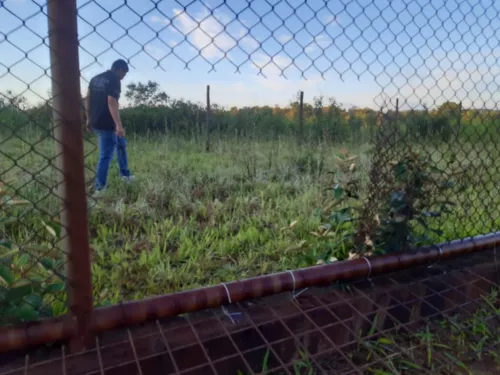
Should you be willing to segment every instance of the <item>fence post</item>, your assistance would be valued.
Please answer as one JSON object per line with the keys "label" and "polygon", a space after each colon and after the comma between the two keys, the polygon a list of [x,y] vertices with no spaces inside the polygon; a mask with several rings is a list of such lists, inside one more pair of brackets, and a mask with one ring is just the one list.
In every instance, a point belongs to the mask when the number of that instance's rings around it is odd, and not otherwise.
{"label": "fence post", "polygon": [[87,202],[85,187],[83,135],[80,106],[80,79],[77,24],[77,7],[76,0],[48,0],[48,21],[53,103],[53,117],[54,135],[58,150],[56,161],[57,165],[59,196],[63,203],[61,218],[62,225],[61,242],[67,257],[66,276],[67,304],[70,316],[76,320],[76,333],[69,346],[71,351],[79,351],[84,349],[89,337],[88,326],[93,306],[88,229]]}
{"label": "fence post", "polygon": [[196,125],[196,129],[192,131],[196,141],[199,141],[203,135],[202,127],[200,124],[200,107],[198,106],[197,107]]}
{"label": "fence post", "polygon": [[206,106],[207,104],[206,111],[206,146],[205,148],[207,152],[210,151],[210,119],[211,115],[210,110],[211,112],[210,105],[210,85],[207,85],[206,92]]}
{"label": "fence post", "polygon": [[303,128],[303,98],[304,94],[303,91],[300,91],[299,102],[299,139],[301,143],[303,140],[304,135]]}
{"label": "fence post", "polygon": [[458,140],[460,136],[461,128],[462,107],[462,102],[459,103],[459,104],[457,120],[456,133],[456,140]]}
{"label": "fence post", "polygon": [[399,98],[396,98],[396,109],[395,118],[395,122],[394,135],[395,143],[396,145],[399,139]]}

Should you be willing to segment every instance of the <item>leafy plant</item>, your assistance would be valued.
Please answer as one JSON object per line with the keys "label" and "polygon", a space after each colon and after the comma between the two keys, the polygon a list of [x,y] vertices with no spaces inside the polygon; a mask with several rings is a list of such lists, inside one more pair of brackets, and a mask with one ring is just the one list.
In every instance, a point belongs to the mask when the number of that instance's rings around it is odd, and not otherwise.
{"label": "leafy plant", "polygon": [[377,191],[367,197],[362,197],[359,178],[356,173],[357,156],[350,156],[345,152],[337,158],[337,181],[329,190],[331,195],[322,211],[323,223],[318,231],[311,233],[317,237],[327,238],[331,251],[323,257],[323,261],[333,256],[342,259],[355,257],[356,254],[379,253],[408,250],[441,236],[442,232],[434,226],[432,221],[451,211],[452,202],[449,198],[459,184],[460,172],[459,168],[453,167],[453,158],[448,163],[448,173],[438,167],[429,155],[416,152],[409,148],[398,160],[389,162],[382,177],[376,176],[379,182],[370,186]]}
{"label": "leafy plant", "polygon": [[[0,324],[11,324],[33,320],[46,316],[52,315],[52,308],[44,303],[44,296],[57,294],[63,292],[65,285],[56,271],[62,267],[63,261],[50,255],[50,248],[38,245],[32,245],[24,247],[17,246],[6,238],[1,238],[0,243]],[[6,225],[18,220],[15,207],[28,205],[29,202],[18,199],[8,193],[5,183],[0,183],[0,208],[4,214],[0,221],[0,225]],[[56,223],[44,224],[50,234],[57,236],[58,228]],[[33,257],[33,253],[44,255]]]}
{"label": "leafy plant", "polygon": [[320,233],[325,237],[325,232],[322,228],[327,229],[330,234],[329,239],[332,251],[328,254],[328,258],[334,257],[345,258],[349,257],[349,250],[353,245],[353,235],[355,226],[360,208],[359,201],[360,180],[356,170],[356,163],[359,158],[358,156],[351,156],[347,151],[343,151],[340,156],[337,156],[336,161],[338,172],[336,176],[337,181],[331,188],[327,189],[330,193],[330,197],[322,211],[322,219],[324,223],[320,228]]}
{"label": "leafy plant", "polygon": [[[336,181],[333,186],[327,189],[328,195],[322,208],[317,211],[323,223],[310,233],[313,237],[312,241],[301,240],[298,244],[287,249],[302,250],[310,250],[301,252],[300,256],[304,261],[305,265],[330,263],[350,257],[350,251],[354,245],[354,237],[355,223],[358,218],[361,207],[359,202],[360,179],[356,169],[356,163],[359,157],[349,155],[348,151],[342,150],[340,155],[336,157],[337,172],[334,172]],[[291,226],[288,231],[294,226]]]}
{"label": "leafy plant", "polygon": [[380,201],[378,206],[379,210],[368,217],[362,217],[360,226],[370,229],[368,233],[364,232],[364,238],[358,237],[356,243],[357,249],[362,251],[370,247],[373,251],[382,252],[402,251],[411,249],[432,239],[436,240],[442,235],[442,231],[433,226],[433,219],[440,217],[444,214],[451,212],[451,208],[454,204],[449,198],[456,190],[458,183],[456,179],[461,174],[460,169],[452,166],[454,159],[449,160],[447,172],[438,167],[430,155],[416,152],[409,147],[400,159],[390,163],[389,173],[385,176],[384,183],[371,187],[379,190]]}

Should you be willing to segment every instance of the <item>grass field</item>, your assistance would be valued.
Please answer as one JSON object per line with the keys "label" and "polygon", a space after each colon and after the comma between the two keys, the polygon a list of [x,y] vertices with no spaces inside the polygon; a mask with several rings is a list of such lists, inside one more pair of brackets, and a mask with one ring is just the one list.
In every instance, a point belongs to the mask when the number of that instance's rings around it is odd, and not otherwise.
{"label": "grass field", "polygon": [[[98,201],[89,200],[91,245],[94,251],[92,268],[97,301],[103,303],[140,298],[316,264],[326,254],[343,260],[350,250],[340,247],[332,249],[325,240],[312,234],[322,222],[319,214],[331,195],[326,189],[342,178],[337,157],[347,150],[350,155],[360,155],[355,168],[360,177],[362,191],[366,190],[371,162],[368,145],[357,146],[324,144],[298,146],[295,141],[287,139],[271,142],[230,141],[214,143],[212,152],[206,153],[202,144],[179,139],[129,137],[129,160],[131,168],[138,180],[128,187],[119,180],[116,162],[111,167],[108,195]],[[3,155],[0,159],[0,178],[19,188],[18,195],[35,204],[21,208],[24,219],[4,225],[5,236],[18,245],[50,243],[54,241],[44,228],[50,216],[57,216],[60,206],[58,199],[50,193],[56,177],[54,168],[48,165],[47,158],[54,156],[54,142],[31,133],[28,137],[33,147],[17,139],[7,141],[1,150],[16,160],[16,164]],[[455,154],[460,164],[467,167],[467,190],[456,197],[457,206],[441,221],[442,239],[450,239],[488,232],[500,225],[500,201],[496,184],[500,176],[495,164],[499,154],[494,144],[481,145],[465,144],[456,148],[431,149],[437,162],[445,154]],[[88,176],[90,182],[97,157],[93,144],[86,142]],[[33,227],[41,234],[32,239]],[[296,245],[305,240],[306,244],[301,247]]]}

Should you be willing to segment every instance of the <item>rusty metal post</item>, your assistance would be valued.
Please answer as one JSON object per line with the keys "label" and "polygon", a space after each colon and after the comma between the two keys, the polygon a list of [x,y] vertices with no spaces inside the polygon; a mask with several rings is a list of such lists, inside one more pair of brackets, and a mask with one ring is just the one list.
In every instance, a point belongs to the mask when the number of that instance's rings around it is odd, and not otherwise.
{"label": "rusty metal post", "polygon": [[67,303],[70,316],[76,320],[76,332],[70,343],[70,350],[77,351],[84,349],[88,336],[88,327],[93,306],[88,229],[87,202],[85,187],[84,164],[83,131],[80,108],[81,99],[77,25],[77,7],[76,0],[48,0],[48,18],[53,104],[53,116],[54,136],[58,147],[57,160],[59,195],[63,203],[61,218],[63,230],[61,241],[67,257],[66,275]]}

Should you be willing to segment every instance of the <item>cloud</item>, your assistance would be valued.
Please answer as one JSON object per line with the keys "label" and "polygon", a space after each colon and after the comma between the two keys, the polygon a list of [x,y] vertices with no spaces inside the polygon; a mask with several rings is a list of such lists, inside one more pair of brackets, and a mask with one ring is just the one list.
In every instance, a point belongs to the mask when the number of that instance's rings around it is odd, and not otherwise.
{"label": "cloud", "polygon": [[188,39],[196,53],[200,52],[203,57],[209,60],[218,59],[224,56],[224,54],[237,46],[247,53],[251,53],[255,51],[259,48],[260,44],[249,32],[248,28],[245,26],[248,22],[244,20],[239,20],[240,28],[238,22],[232,22],[230,27],[232,31],[224,28],[232,21],[227,15],[222,14],[215,17],[210,13],[207,10],[194,14],[178,9],[173,9],[174,15],[172,19],[155,16],[150,17],[152,22],[167,25],[169,30],[175,33],[183,35],[185,40],[174,42],[172,41],[167,44],[172,47],[185,43]]}
{"label": "cloud", "polygon": [[253,63],[252,66],[252,70],[268,78],[277,77],[283,77],[286,79],[304,80],[304,75],[307,80],[312,79],[321,78],[321,74],[312,69],[308,70],[303,76],[303,71],[301,66],[308,62],[308,58],[297,57],[293,59],[286,54],[280,54],[272,56],[259,52],[252,54],[251,59]]}
{"label": "cloud", "polygon": [[285,34],[280,36],[279,35],[278,39],[282,44],[286,44],[288,42],[293,39],[293,36],[289,34]]}
{"label": "cloud", "polygon": [[323,17],[322,21],[324,25],[328,25],[334,23],[338,23],[337,20],[337,16],[332,14],[330,14]]}
{"label": "cloud", "polygon": [[333,43],[333,39],[329,36],[328,35],[323,33],[324,34],[319,34],[315,36],[315,37],[311,39],[311,44],[310,44],[306,47],[305,52],[309,54],[318,50],[319,49],[324,50],[331,46]]}
{"label": "cloud", "polygon": [[327,48],[329,46],[333,43],[333,39],[329,36],[326,34],[320,34],[316,36],[315,36],[314,40],[319,46],[323,48]]}
{"label": "cloud", "polygon": [[263,53],[255,53],[252,57],[254,65],[252,70],[263,74],[258,76],[253,80],[255,84],[263,88],[266,92],[271,93],[276,97],[280,97],[280,101],[275,99],[275,103],[282,102],[283,98],[287,100],[295,93],[300,90],[310,89],[315,87],[320,83],[325,81],[318,75],[312,76],[305,80],[292,72],[296,69],[291,58],[285,55],[269,56]]}
{"label": "cloud", "polygon": [[[242,36],[246,34],[246,30],[242,30],[242,32],[238,43],[239,47],[246,46],[247,46],[250,51],[246,52],[253,52],[259,48],[260,44],[259,42],[250,35]],[[247,50],[246,49],[242,49],[245,51]]]}
{"label": "cloud", "polygon": [[222,57],[225,53],[236,45],[238,37],[230,34],[224,29],[224,23],[229,20],[223,18],[219,20],[212,15],[206,10],[195,15],[189,15],[186,11],[178,9],[173,9],[174,16],[171,22],[193,45],[197,50],[201,52],[202,56],[208,59],[218,58]]}
{"label": "cloud", "polygon": [[170,25],[171,22],[170,21],[168,18],[162,18],[155,15],[154,14],[151,18],[151,21],[154,23],[159,23],[165,25]]}
{"label": "cloud", "polygon": [[456,61],[451,66],[447,64],[448,58],[444,57],[440,61],[440,65],[432,68],[423,67],[416,69],[410,74],[404,75],[399,73],[392,76],[390,82],[382,83],[382,91],[394,107],[396,98],[400,98],[400,105],[403,110],[406,106],[415,108],[419,108],[424,104],[431,108],[439,105],[446,101],[461,102],[465,107],[486,108],[496,108],[500,99],[500,80],[496,78],[500,75],[500,67],[472,64],[466,65]]}
{"label": "cloud", "polygon": [[166,53],[164,50],[158,47],[149,44],[145,46],[145,48],[146,52],[150,55],[156,60],[161,60],[164,56],[165,58]]}
{"label": "cloud", "polygon": [[306,55],[307,54],[309,54],[317,50],[316,46],[317,47],[315,44],[311,44],[305,48]]}
{"label": "cloud", "polygon": [[263,53],[256,53],[252,55],[252,59],[254,66],[252,67],[266,76],[280,76],[285,72],[292,62],[291,58],[287,56],[281,55],[270,56]]}

